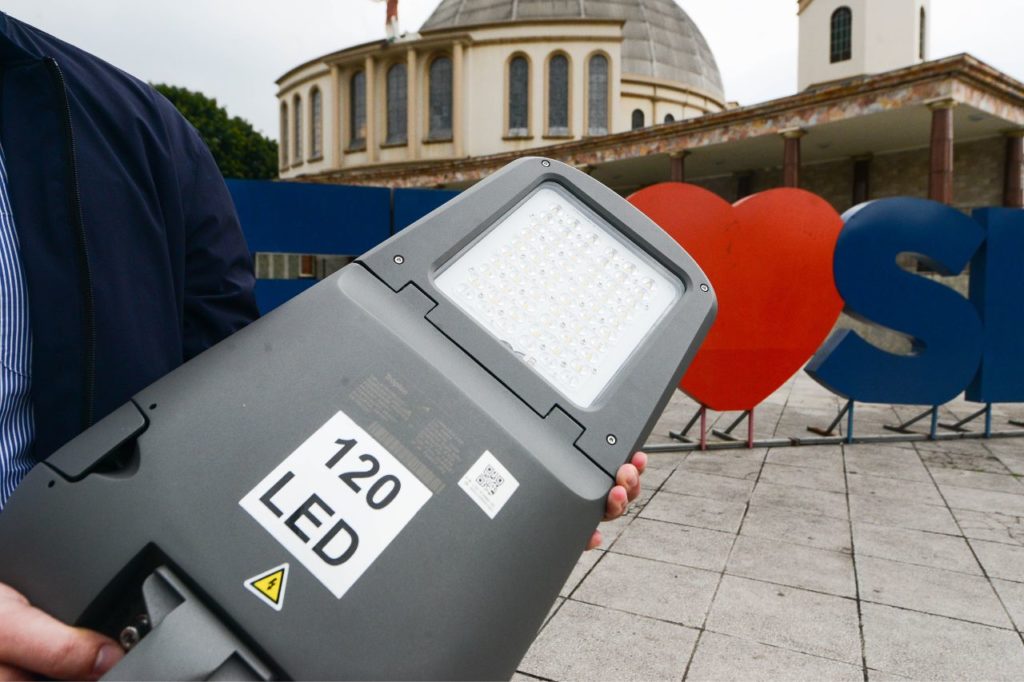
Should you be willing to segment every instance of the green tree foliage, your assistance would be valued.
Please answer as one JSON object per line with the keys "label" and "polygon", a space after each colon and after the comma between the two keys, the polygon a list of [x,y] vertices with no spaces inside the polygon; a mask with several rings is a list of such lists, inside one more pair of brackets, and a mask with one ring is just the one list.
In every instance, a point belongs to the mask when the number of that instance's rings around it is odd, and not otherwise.
{"label": "green tree foliage", "polygon": [[202,94],[180,87],[154,83],[154,88],[171,101],[174,105],[197,130],[212,153],[224,178],[261,179],[271,179],[276,177],[278,168],[278,144],[255,131],[250,123],[240,117],[230,117],[225,108],[218,106],[217,101]]}

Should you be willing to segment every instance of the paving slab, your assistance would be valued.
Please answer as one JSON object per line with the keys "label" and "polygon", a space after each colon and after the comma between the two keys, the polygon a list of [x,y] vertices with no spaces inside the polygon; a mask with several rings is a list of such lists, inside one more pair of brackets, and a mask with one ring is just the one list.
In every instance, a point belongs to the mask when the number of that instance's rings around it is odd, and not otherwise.
{"label": "paving slab", "polygon": [[854,544],[856,556],[868,556],[976,575],[982,575],[980,567],[964,538],[928,532],[860,523],[854,523],[853,528]]}
{"label": "paving slab", "polygon": [[575,600],[694,627],[702,626],[720,577],[719,573],[619,554],[609,554],[589,574],[573,594]]}
{"label": "paving slab", "polygon": [[1015,545],[1024,546],[1024,516],[1019,516],[990,512],[979,512],[966,510],[954,509],[952,511],[965,537]]}
{"label": "paving slab", "polygon": [[932,470],[939,468],[999,474],[1006,474],[1011,472],[1000,459],[988,453],[980,454],[968,454],[952,452],[944,450],[922,450],[920,454],[921,458]]}
{"label": "paving slab", "polygon": [[601,534],[602,540],[600,547],[602,549],[607,549],[613,545],[619,536],[633,521],[636,516],[630,515],[625,515],[612,521],[601,523],[598,528]]}
{"label": "paving slab", "polygon": [[757,485],[751,497],[751,504],[755,504],[773,506],[840,519],[848,519],[846,498],[844,494],[786,485],[780,485],[761,481]]}
{"label": "paving slab", "polygon": [[1018,631],[1024,632],[1024,583],[1008,581],[999,579],[992,579],[993,584],[1016,627]]}
{"label": "paving slab", "polygon": [[690,682],[732,681],[739,682],[768,682],[777,680],[817,682],[828,680],[840,682],[863,682],[863,673],[861,667],[764,644],[710,632],[706,632],[701,635],[686,678]]}
{"label": "paving slab", "polygon": [[676,471],[666,480],[662,489],[671,492],[699,497],[742,502],[747,502],[754,487],[754,482],[750,480],[714,475],[692,470],[682,469]]}
{"label": "paving slab", "polygon": [[975,511],[1007,514],[1015,516],[1024,516],[1024,494],[1014,494],[946,485],[940,485],[941,490],[951,508]]}
{"label": "paving slab", "polygon": [[1008,630],[880,605],[865,603],[862,607],[864,625],[865,657],[868,668],[924,680],[1019,680],[1024,669],[1024,647],[1018,634]]}
{"label": "paving slab", "polygon": [[988,580],[982,576],[974,576],[928,567],[907,564],[871,557],[857,557],[857,572],[861,600],[890,605],[1009,629],[1013,626]]}
{"label": "paving slab", "polygon": [[841,445],[833,446],[807,446],[774,448],[769,451],[766,458],[766,463],[778,464],[828,470],[843,470],[843,458]]}
{"label": "paving slab", "polygon": [[882,449],[864,445],[859,446],[850,446],[845,449],[845,462],[847,472],[918,481],[930,481],[929,473],[922,463],[915,451],[901,448],[888,448]]}
{"label": "paving slab", "polygon": [[1024,547],[971,539],[969,542],[986,572],[990,577],[1001,578],[1018,582],[1024,582]]}
{"label": "paving slab", "polygon": [[599,549],[592,550],[583,552],[559,593],[559,597],[568,597],[576,588],[585,576],[604,555],[604,551]]}
{"label": "paving slab", "polygon": [[849,599],[727,575],[723,579],[709,615],[706,629],[712,631],[858,665],[862,661],[856,602]]}
{"label": "paving slab", "polygon": [[1021,448],[1011,452],[1007,452],[1003,451],[995,453],[996,458],[1013,474],[1019,477],[1024,476],[1024,453]]}
{"label": "paving slab", "polygon": [[849,498],[852,522],[857,522],[959,535],[959,530],[949,510],[944,507],[891,499],[851,494]]}
{"label": "paving slab", "polygon": [[848,477],[850,493],[864,496],[909,501],[922,504],[945,506],[945,503],[935,485],[930,481],[916,481],[849,472]]}
{"label": "paving slab", "polygon": [[807,467],[777,464],[767,461],[762,471],[759,480],[763,482],[800,487],[805,487],[819,490],[842,493],[846,492],[845,476],[842,469]]}
{"label": "paving slab", "polygon": [[803,546],[783,541],[740,535],[737,539],[726,568],[726,573],[804,589],[842,596],[856,597],[856,589],[852,558],[847,554]]}
{"label": "paving slab", "polygon": [[610,551],[622,554],[672,563],[719,572],[723,570],[735,538],[734,534],[642,518],[638,518],[623,533]]}
{"label": "paving slab", "polygon": [[694,452],[679,466],[678,470],[694,471],[722,476],[751,480],[756,480],[761,468],[766,451],[762,450],[752,451],[730,451]]}
{"label": "paving slab", "polygon": [[709,498],[704,498],[659,491],[640,513],[640,517],[735,533],[739,526],[747,505],[741,502],[722,501]]}
{"label": "paving slab", "polygon": [[795,544],[846,553],[851,551],[849,524],[845,519],[838,519],[815,514],[810,514],[780,507],[752,504],[744,519],[740,534],[787,541]]}
{"label": "paving slab", "polygon": [[1020,482],[1019,478],[1011,474],[999,474],[939,467],[934,467],[931,472],[934,480],[940,485],[947,485],[988,490],[1020,495],[1024,495],[1024,483]]}
{"label": "paving slab", "polygon": [[520,673],[555,680],[681,680],[694,647],[698,632],[690,628],[567,600],[540,634],[520,665]]}

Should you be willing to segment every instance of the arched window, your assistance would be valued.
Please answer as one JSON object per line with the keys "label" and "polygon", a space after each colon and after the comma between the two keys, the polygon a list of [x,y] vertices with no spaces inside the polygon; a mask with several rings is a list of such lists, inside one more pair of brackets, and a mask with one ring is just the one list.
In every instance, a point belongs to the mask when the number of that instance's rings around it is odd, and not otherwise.
{"label": "arched window", "polygon": [[391,144],[403,144],[407,142],[407,105],[408,101],[407,82],[407,73],[405,64],[398,63],[392,66],[387,73],[387,130],[386,143]]}
{"label": "arched window", "polygon": [[302,162],[304,157],[303,152],[302,122],[303,118],[302,105],[302,101],[299,95],[295,95],[293,102],[293,132],[294,136],[293,145],[293,156],[296,163]]}
{"label": "arched window", "polygon": [[588,66],[588,118],[587,135],[604,135],[609,133],[609,78],[608,59],[604,55],[596,54],[589,59]]}
{"label": "arched window", "polygon": [[311,135],[310,158],[314,159],[322,157],[323,152],[322,103],[322,95],[319,88],[313,88],[310,95],[311,121]]}
{"label": "arched window", "polygon": [[927,30],[926,11],[923,6],[920,10],[919,43],[919,59],[923,61],[926,59],[927,37]]}
{"label": "arched window", "polygon": [[366,143],[366,77],[362,70],[353,75],[350,81],[349,118],[349,125],[350,135],[349,148],[356,149],[364,147]]}
{"label": "arched window", "polygon": [[664,123],[670,123],[675,122],[675,117],[670,113],[669,113],[665,115],[664,119]]}
{"label": "arched window", "polygon": [[279,147],[280,153],[280,166],[285,169],[289,164],[289,136],[288,113],[287,103],[282,101],[280,108],[280,143]]}
{"label": "arched window", "polygon": [[640,109],[636,109],[632,111],[631,120],[631,128],[635,130],[643,128],[645,125],[645,116],[644,112]]}
{"label": "arched window", "polygon": [[835,10],[831,18],[831,62],[835,63],[852,59],[852,12],[850,8],[844,6]]}
{"label": "arched window", "polygon": [[563,54],[555,54],[548,62],[548,93],[547,134],[553,136],[564,136],[569,135],[569,64],[568,57]]}
{"label": "arched window", "polygon": [[525,137],[529,135],[529,64],[525,56],[516,56],[510,60],[508,67],[508,136],[513,137]]}
{"label": "arched window", "polygon": [[439,57],[431,62],[429,68],[429,106],[428,139],[435,140],[447,140],[452,138],[452,115],[453,77],[452,60],[447,57]]}

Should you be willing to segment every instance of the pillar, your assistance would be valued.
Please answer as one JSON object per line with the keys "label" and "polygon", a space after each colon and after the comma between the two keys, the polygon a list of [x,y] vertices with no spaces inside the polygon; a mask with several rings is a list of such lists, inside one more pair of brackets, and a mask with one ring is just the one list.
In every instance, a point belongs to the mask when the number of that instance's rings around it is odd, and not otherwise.
{"label": "pillar", "polygon": [[364,69],[366,85],[366,147],[367,161],[371,163],[375,162],[378,156],[377,143],[377,116],[375,62],[373,56],[366,56]]}
{"label": "pillar", "polygon": [[1004,206],[1012,208],[1024,208],[1024,128],[1006,132],[1006,161],[1004,183]]}
{"label": "pillar", "polygon": [[867,154],[853,157],[852,205],[855,206],[870,200],[870,172],[873,155]]}
{"label": "pillar", "polygon": [[685,182],[685,158],[689,155],[689,151],[677,151],[669,154],[670,162],[670,180],[673,182]]}
{"label": "pillar", "polygon": [[415,49],[409,49],[406,56],[407,94],[407,146],[409,160],[419,158],[420,144],[420,101],[419,94],[417,54]]}
{"label": "pillar", "polygon": [[452,125],[454,157],[461,159],[464,155],[464,137],[463,123],[464,103],[463,91],[464,49],[461,43],[456,42],[453,47],[453,86],[452,90],[453,102],[453,118]]}
{"label": "pillar", "polygon": [[943,100],[929,104],[932,114],[930,148],[929,199],[950,205],[953,203],[954,144],[953,109],[956,105],[955,100]]}
{"label": "pillar", "polygon": [[342,90],[340,69],[335,63],[330,66],[330,77],[331,87],[329,91],[331,98],[331,103],[326,109],[329,114],[330,125],[325,127],[325,144],[327,140],[326,134],[334,135],[331,139],[333,159],[330,164],[339,169],[343,164],[343,111],[341,105],[341,96]]}
{"label": "pillar", "polygon": [[784,131],[781,134],[784,140],[783,181],[783,186],[788,187],[799,187],[799,177],[801,161],[801,138],[806,135],[806,131],[798,128]]}

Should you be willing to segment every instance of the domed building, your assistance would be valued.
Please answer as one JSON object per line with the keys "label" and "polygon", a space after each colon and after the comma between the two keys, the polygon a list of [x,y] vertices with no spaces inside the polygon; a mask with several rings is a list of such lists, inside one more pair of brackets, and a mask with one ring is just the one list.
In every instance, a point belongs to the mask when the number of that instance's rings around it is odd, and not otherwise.
{"label": "domed building", "polygon": [[512,153],[685,120],[726,109],[725,97],[716,61],[700,30],[674,0],[442,0],[417,34],[393,42],[377,41],[344,49],[297,66],[279,79],[281,178],[341,182],[355,181],[368,171],[399,170],[464,159]]}

